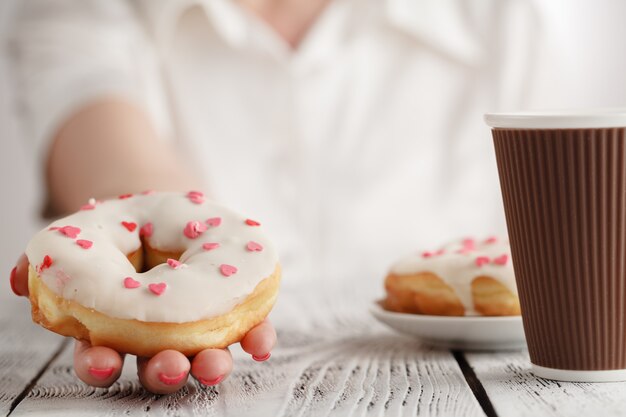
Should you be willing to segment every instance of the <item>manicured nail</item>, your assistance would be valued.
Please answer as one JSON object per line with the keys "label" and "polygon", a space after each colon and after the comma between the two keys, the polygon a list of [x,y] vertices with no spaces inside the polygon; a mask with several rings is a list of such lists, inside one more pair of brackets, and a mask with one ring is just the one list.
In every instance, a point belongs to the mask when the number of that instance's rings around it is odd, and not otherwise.
{"label": "manicured nail", "polygon": [[253,360],[260,362],[261,362],[265,361],[269,359],[271,355],[271,353],[267,353],[266,355],[260,357],[255,355],[252,355]]}
{"label": "manicured nail", "polygon": [[98,368],[90,367],[88,370],[89,374],[90,374],[96,378],[101,380],[105,380],[109,378],[113,373],[114,369],[113,367],[105,368]]}
{"label": "manicured nail", "polygon": [[15,266],[12,270],[10,274],[10,282],[11,288],[15,295],[20,296],[20,295],[17,290],[16,285],[16,276],[17,266]]}
{"label": "manicured nail", "polygon": [[221,375],[214,379],[209,380],[199,377],[198,378],[199,382],[200,382],[204,385],[211,386],[219,384],[224,378],[226,376],[222,374],[223,375]]}
{"label": "manicured nail", "polygon": [[179,375],[175,376],[168,376],[163,373],[158,373],[158,378],[163,384],[168,385],[175,385],[179,383],[186,377],[187,373],[187,371],[182,371]]}

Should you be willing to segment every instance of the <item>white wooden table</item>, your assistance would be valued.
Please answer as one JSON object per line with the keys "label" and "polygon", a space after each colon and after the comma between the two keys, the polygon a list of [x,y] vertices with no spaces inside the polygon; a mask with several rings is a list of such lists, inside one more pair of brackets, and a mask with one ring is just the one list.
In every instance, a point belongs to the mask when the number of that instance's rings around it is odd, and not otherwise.
{"label": "white wooden table", "polygon": [[[365,306],[356,301],[334,304],[326,298],[317,299],[308,295],[289,307],[280,306],[274,319],[279,335],[279,343],[268,363],[256,363],[244,355],[238,347],[234,348],[235,370],[228,380],[217,387],[206,388],[191,380],[178,394],[167,396],[152,395],[143,390],[137,381],[135,362],[128,357],[120,380],[108,389],[90,388],[74,377],[72,366],[72,343],[35,325],[30,321],[26,299],[2,302],[0,324],[0,415],[55,415],[64,416],[115,415],[290,416],[553,416],[626,416],[626,383],[583,384],[554,382],[536,378],[530,373],[527,353],[523,351],[500,353],[467,353],[433,349],[384,328],[366,314]],[[305,311],[316,312],[306,323],[293,320],[299,314],[304,317]]]}

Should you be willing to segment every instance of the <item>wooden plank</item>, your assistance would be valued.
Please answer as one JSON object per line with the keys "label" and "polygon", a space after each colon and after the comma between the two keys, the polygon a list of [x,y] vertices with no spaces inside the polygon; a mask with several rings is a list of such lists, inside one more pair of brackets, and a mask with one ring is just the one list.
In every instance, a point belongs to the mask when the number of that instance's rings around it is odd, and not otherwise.
{"label": "wooden plank", "polygon": [[530,363],[526,350],[517,352],[489,353],[466,353],[465,357],[476,373],[487,393],[498,415],[515,417],[556,416],[562,417],[573,416],[624,416],[626,408],[626,383],[574,383],[551,381],[534,377],[530,371]]}
{"label": "wooden plank", "polygon": [[30,316],[30,307],[26,300],[14,298],[8,299],[3,297],[0,310],[0,415],[6,415],[11,409],[13,404],[18,402],[22,394],[26,395],[26,389],[50,360],[60,349],[64,339],[32,323]]}
{"label": "wooden plank", "polygon": [[330,415],[449,416],[484,416],[482,410],[468,386],[454,358],[449,352],[428,349],[411,340],[380,329],[373,330],[369,327],[301,332],[295,330],[279,332],[279,343],[268,363],[257,363],[235,348],[235,371],[227,381],[216,388],[205,388],[192,381],[176,395],[157,396],[146,393],[137,382],[134,360],[128,358],[121,379],[109,390],[88,387],[78,381],[72,372],[72,349],[66,349],[53,363],[12,415],[35,415],[45,410],[47,415],[71,416],[104,415],[196,415],[237,416],[282,415],[321,416]]}

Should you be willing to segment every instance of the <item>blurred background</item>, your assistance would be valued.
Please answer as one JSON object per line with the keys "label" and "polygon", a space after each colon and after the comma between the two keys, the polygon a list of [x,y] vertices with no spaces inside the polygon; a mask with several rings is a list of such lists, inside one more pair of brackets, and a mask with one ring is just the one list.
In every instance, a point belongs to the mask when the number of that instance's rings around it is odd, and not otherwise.
{"label": "blurred background", "polygon": [[[626,14],[626,2],[618,0],[579,0],[523,1],[507,1],[514,15],[516,8],[531,12],[534,37],[529,38],[534,43],[530,48],[537,51],[537,66],[533,72],[534,97],[527,104],[535,108],[558,108],[626,106],[626,26],[623,21]],[[33,233],[45,224],[40,216],[44,190],[38,180],[35,152],[16,121],[16,83],[8,68],[6,45],[7,36],[15,29],[14,15],[18,1],[4,0],[0,3],[0,115],[0,192],[2,204],[0,212],[0,303],[19,303],[11,292],[8,279],[10,270]],[[519,22],[510,16],[506,24],[528,25],[528,12],[521,13]],[[490,131],[485,127],[479,140],[490,141]],[[477,114],[491,110],[516,110],[520,108],[481,109],[475,109]],[[512,67],[528,64],[514,61],[509,63]],[[513,84],[513,89],[524,89],[525,85]],[[470,10],[475,3],[468,1],[465,7]],[[419,10],[420,0],[414,0],[414,7]],[[454,28],[439,28],[445,30],[454,31]],[[55,7],[52,0],[47,7]]]}
{"label": "blurred background", "polygon": [[25,143],[19,136],[13,108],[11,83],[8,74],[5,42],[14,10],[15,1],[0,2],[0,38],[2,42],[0,58],[0,189],[3,196],[0,211],[0,270],[2,274],[0,285],[0,304],[15,304],[16,308],[25,309],[24,303],[17,299],[11,291],[8,276],[17,259],[33,233],[42,227],[36,195],[39,189],[36,182],[35,160],[29,156],[29,150]]}

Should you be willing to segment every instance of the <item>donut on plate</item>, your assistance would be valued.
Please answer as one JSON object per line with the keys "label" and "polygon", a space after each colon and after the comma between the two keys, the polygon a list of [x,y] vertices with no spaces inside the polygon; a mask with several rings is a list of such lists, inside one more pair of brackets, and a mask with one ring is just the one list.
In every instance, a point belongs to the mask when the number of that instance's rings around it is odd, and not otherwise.
{"label": "donut on plate", "polygon": [[89,341],[93,345],[102,345],[140,356],[151,356],[165,349],[174,349],[191,356],[206,348],[222,348],[239,341],[252,328],[268,315],[277,297],[280,278],[280,267],[275,249],[265,235],[259,222],[239,215],[224,207],[207,200],[202,193],[193,191],[188,193],[143,193],[100,202],[92,200],[76,213],[56,221],[36,234],[27,246],[26,253],[29,263],[29,288],[33,321],[59,334]]}
{"label": "donut on plate", "polygon": [[437,250],[413,253],[401,259],[393,265],[385,280],[386,298],[381,302],[384,308],[391,311],[431,315],[454,316],[474,315],[495,316],[520,315],[520,307],[514,275],[509,244],[505,239],[491,237],[484,240],[467,239],[447,245]]}

